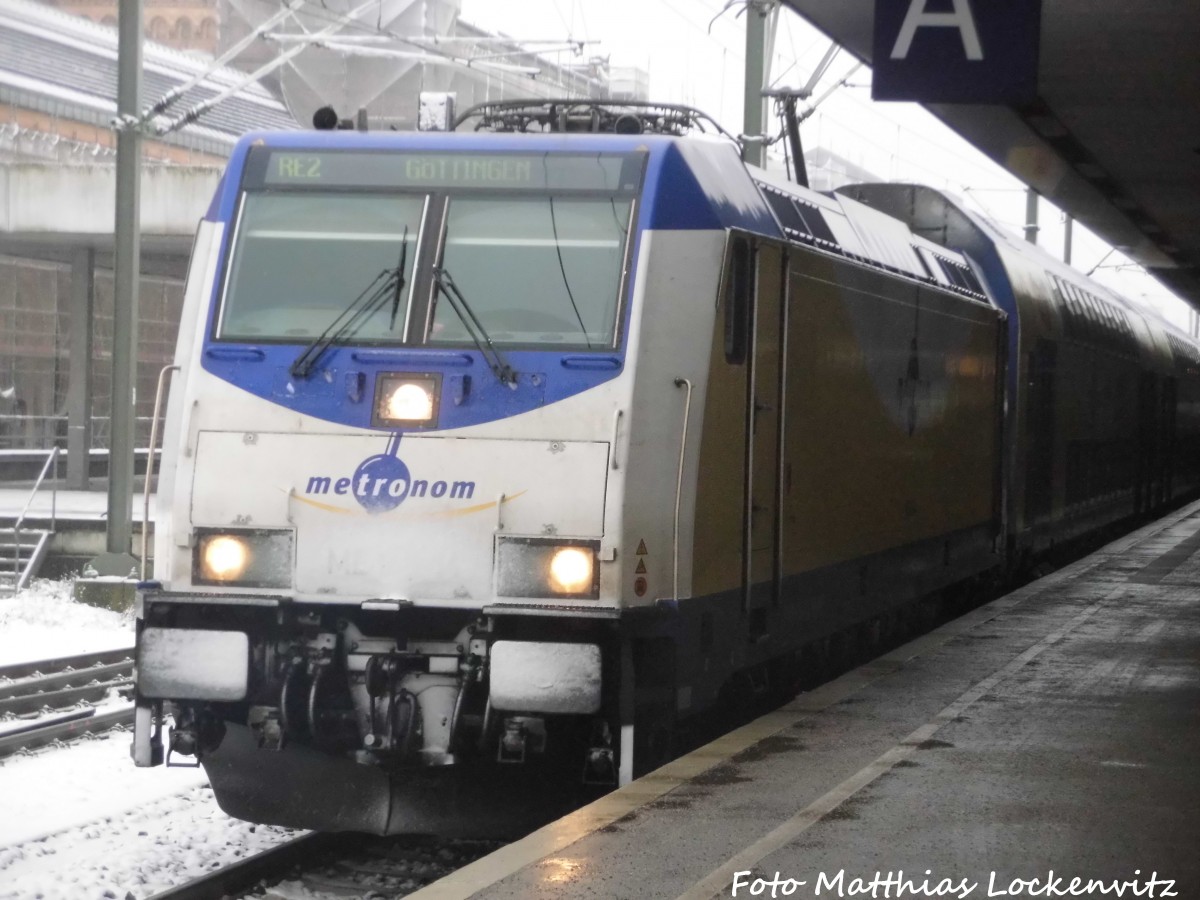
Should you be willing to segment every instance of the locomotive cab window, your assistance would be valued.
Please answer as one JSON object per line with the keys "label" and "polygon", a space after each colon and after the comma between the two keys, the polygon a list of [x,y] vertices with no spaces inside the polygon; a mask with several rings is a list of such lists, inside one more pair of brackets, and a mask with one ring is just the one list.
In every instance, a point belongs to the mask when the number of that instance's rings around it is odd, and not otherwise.
{"label": "locomotive cab window", "polygon": [[266,191],[245,194],[236,234],[217,337],[222,339],[307,341],[321,334],[360,294],[384,282],[404,261],[403,288],[397,293],[403,307],[393,321],[392,302],[377,304],[356,328],[356,339],[366,342],[394,342],[402,340],[404,320],[425,201],[422,195]]}

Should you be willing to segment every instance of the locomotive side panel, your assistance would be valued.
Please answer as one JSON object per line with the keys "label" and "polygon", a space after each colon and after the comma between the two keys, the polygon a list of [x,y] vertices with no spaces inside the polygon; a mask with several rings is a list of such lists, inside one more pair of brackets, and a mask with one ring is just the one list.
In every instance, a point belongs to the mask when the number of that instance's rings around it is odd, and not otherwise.
{"label": "locomotive side panel", "polygon": [[911,543],[994,525],[994,475],[997,462],[996,355],[997,318],[991,310],[912,284],[889,284],[885,275],[800,252],[793,261],[793,304],[789,369],[788,456],[791,490],[785,493],[789,539],[788,573],[793,575]]}
{"label": "locomotive side panel", "polygon": [[[730,436],[708,430],[703,411],[723,397],[714,398],[707,383],[708,354],[702,351],[712,338],[725,233],[708,230],[683,232],[657,231],[644,234],[628,351],[633,362],[633,395],[627,411],[614,425],[616,462],[624,476],[622,497],[610,504],[622,517],[617,564],[621,573],[621,603],[625,606],[645,605],[674,594],[674,509],[677,497],[681,443],[684,447],[683,485],[697,485],[698,449],[713,440],[724,448]],[[695,516],[696,490],[679,490],[679,594],[687,597],[724,572],[710,560],[692,557],[693,531],[724,527],[726,523]]]}
{"label": "locomotive side panel", "polygon": [[192,454],[186,449],[180,452],[191,421],[193,406],[197,401],[197,379],[204,377],[197,361],[204,336],[202,322],[216,274],[224,227],[221,223],[203,219],[198,228],[188,272],[174,362],[180,369],[173,375],[164,422],[161,460],[156,480],[155,501],[154,557],[156,578],[167,582],[187,570],[188,520],[187,486],[191,477]]}
{"label": "locomotive side panel", "polygon": [[[694,627],[688,655],[693,669],[684,680],[713,681],[701,658],[732,659],[731,668],[760,662],[932,590],[999,565],[1000,367],[1002,319],[994,308],[795,246],[782,253],[769,245],[757,253],[757,321],[752,317],[746,353],[729,352],[739,310],[726,285],[712,340],[696,493],[693,597],[687,604]],[[771,296],[787,297],[787,340],[763,332],[779,326]],[[786,285],[772,276],[783,257],[788,261]],[[771,502],[779,502],[778,533],[771,525]],[[769,406],[781,394],[785,401],[777,420]],[[774,571],[770,563],[772,538],[778,538]]]}
{"label": "locomotive side panel", "polygon": [[698,472],[695,484],[694,538],[692,547],[694,596],[711,596],[740,591],[743,566],[743,512],[745,507],[746,429],[746,411],[749,375],[744,356],[734,352],[736,322],[733,318],[729,265],[727,266],[708,349],[703,402],[696,409],[700,423],[701,437],[697,445]]}

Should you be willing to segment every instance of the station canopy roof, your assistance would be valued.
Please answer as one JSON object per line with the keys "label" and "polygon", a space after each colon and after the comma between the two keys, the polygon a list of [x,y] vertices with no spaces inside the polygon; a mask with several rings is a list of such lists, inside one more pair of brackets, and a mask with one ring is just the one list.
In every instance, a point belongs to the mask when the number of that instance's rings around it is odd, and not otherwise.
{"label": "station canopy roof", "polygon": [[[1042,0],[1040,62],[1037,100],[1023,105],[925,104],[930,111],[985,154],[1150,271],[1165,286],[1200,311],[1200,3],[1195,0],[1157,0],[1153,3],[1131,3],[1126,0]],[[865,63],[871,64],[875,0],[783,0],[787,5]]]}

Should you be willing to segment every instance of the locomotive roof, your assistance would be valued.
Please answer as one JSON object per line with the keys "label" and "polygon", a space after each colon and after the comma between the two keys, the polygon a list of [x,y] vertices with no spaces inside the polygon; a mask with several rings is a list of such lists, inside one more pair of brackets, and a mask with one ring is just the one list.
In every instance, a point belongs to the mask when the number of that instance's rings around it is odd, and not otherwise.
{"label": "locomotive roof", "polygon": [[661,134],[440,132],[361,132],[336,130],[249,134],[234,149],[233,164],[239,165],[249,147],[259,143],[283,149],[383,151],[453,151],[614,153],[648,151],[653,161],[647,176],[646,197],[654,212],[648,227],[659,229],[739,228],[805,245],[876,268],[933,284],[979,301],[987,299],[981,283],[963,254],[915,235],[905,223],[846,197],[812,191],[742,162],[736,144],[721,135],[674,136]]}

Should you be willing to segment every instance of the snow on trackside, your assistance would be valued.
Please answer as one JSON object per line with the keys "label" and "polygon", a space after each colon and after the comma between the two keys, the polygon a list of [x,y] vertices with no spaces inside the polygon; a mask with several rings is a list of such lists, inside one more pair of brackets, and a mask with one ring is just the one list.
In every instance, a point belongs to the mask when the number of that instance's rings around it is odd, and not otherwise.
{"label": "snow on trackside", "polygon": [[0,595],[0,666],[95,651],[132,647],[134,640],[134,622],[132,613],[119,613],[76,603],[72,596],[72,582],[37,580],[32,586],[11,596]]}
{"label": "snow on trackside", "polygon": [[210,788],[202,786],[151,803],[96,818],[89,826],[65,831],[37,841],[0,848],[0,899],[37,898],[44,900],[100,900],[107,897],[141,900],[212,870],[271,847],[297,834],[286,830],[231,820],[217,809]]}
{"label": "snow on trackside", "polygon": [[[86,900],[108,898],[144,898],[219,866],[282,842],[295,833],[288,830],[254,825],[230,818],[218,809],[201,768],[136,768],[129,756],[131,733],[119,731],[26,755],[0,759],[0,899]],[[133,646],[133,616],[74,603],[70,583],[41,581],[14,596],[0,596],[0,665]]]}
{"label": "snow on trackside", "polygon": [[[29,756],[15,756],[0,760],[0,795],[3,811],[0,817],[0,848],[38,840],[56,832],[90,823],[98,818],[136,807],[153,806],[166,797],[207,784],[202,770],[191,768],[137,768],[130,757],[131,733],[119,731],[79,741],[66,748],[47,748]],[[3,868],[0,864],[0,879],[2,883]]]}

